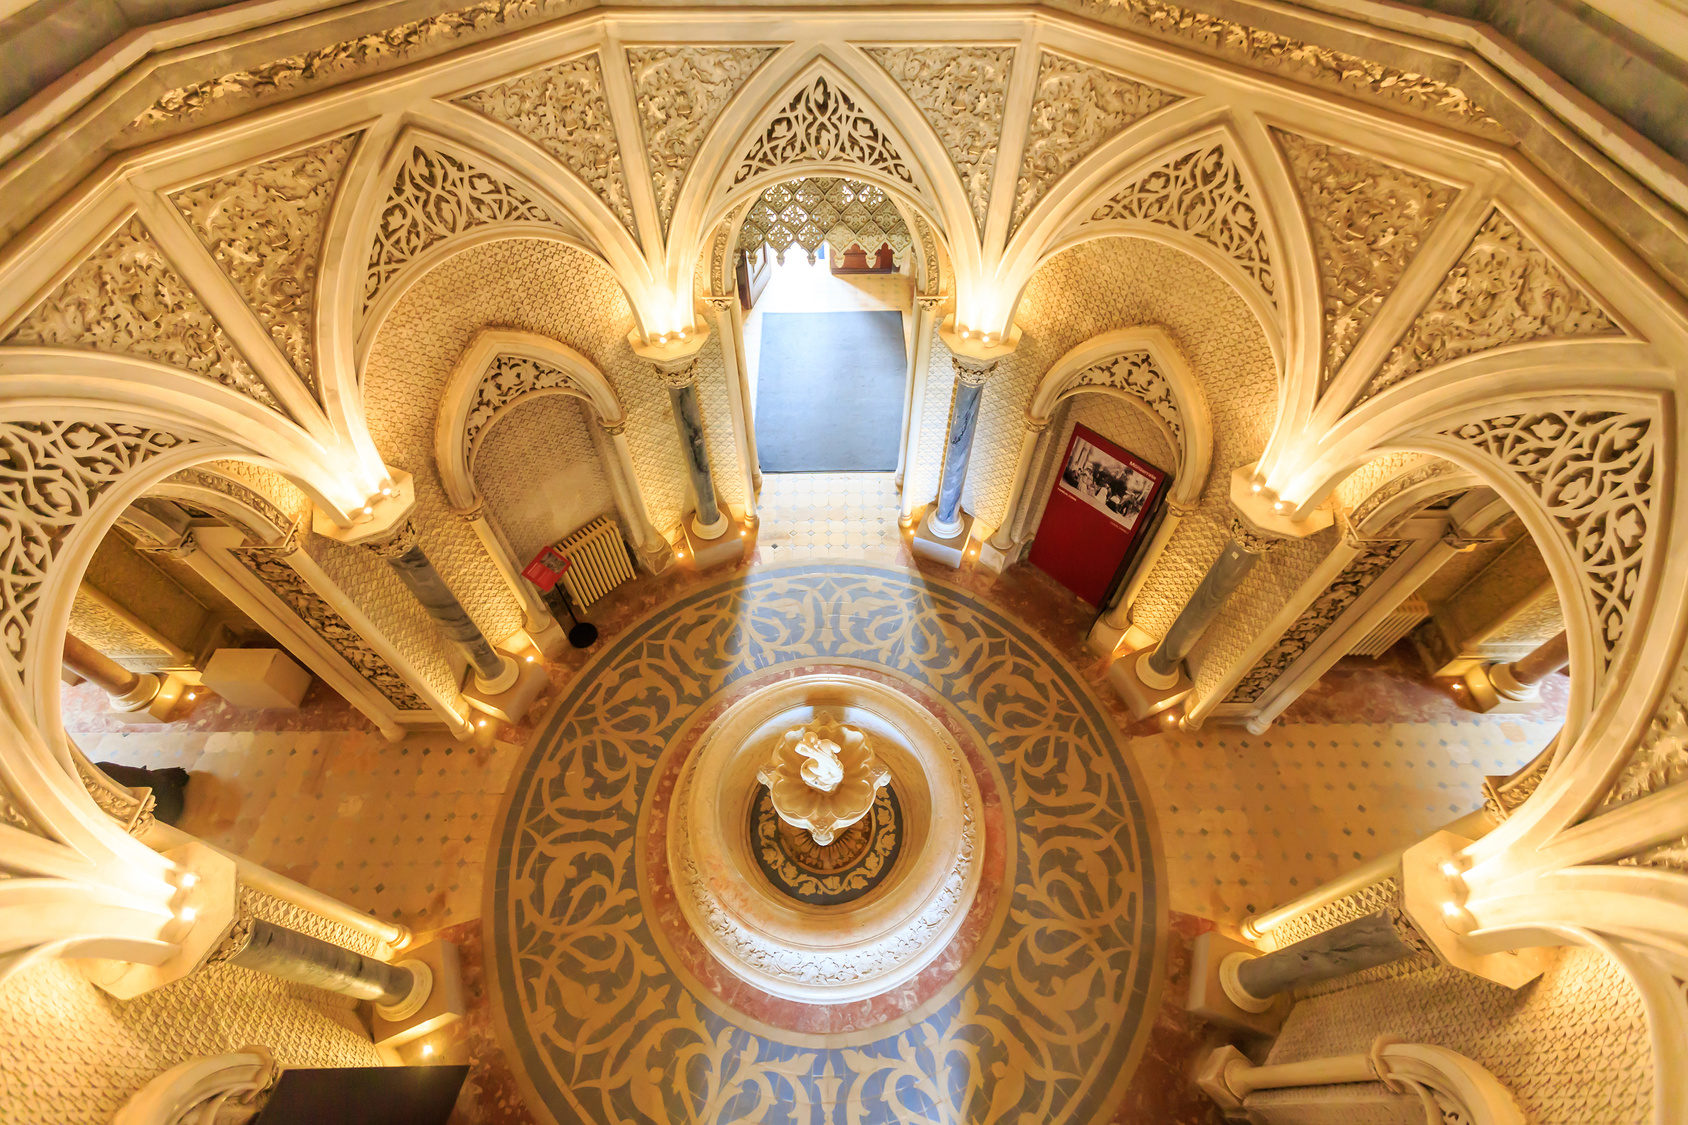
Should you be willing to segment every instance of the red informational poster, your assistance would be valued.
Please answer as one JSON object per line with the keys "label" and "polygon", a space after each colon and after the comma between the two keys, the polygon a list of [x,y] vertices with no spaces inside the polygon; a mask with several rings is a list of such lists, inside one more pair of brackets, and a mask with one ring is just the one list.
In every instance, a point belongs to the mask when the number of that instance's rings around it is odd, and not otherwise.
{"label": "red informational poster", "polygon": [[1030,562],[1093,605],[1099,605],[1117,569],[1139,537],[1145,533],[1166,483],[1166,474],[1082,426],[1076,426],[1029,554]]}
{"label": "red informational poster", "polygon": [[541,550],[522,572],[523,576],[531,582],[543,592],[551,591],[571,564],[571,560],[563,556],[552,547],[548,546]]}

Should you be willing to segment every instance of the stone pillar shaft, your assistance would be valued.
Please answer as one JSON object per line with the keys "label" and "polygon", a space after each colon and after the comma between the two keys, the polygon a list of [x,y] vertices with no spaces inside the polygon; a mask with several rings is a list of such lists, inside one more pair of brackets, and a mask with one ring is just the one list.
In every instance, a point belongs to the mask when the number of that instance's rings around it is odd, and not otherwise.
{"label": "stone pillar shaft", "polygon": [[416,980],[410,968],[387,964],[317,938],[278,926],[268,921],[254,918],[243,924],[250,926],[243,942],[227,959],[230,963],[284,979],[384,1005],[395,1005],[411,994]]}
{"label": "stone pillar shaft", "polygon": [[110,696],[123,697],[136,689],[142,682],[142,676],[125,668],[72,634],[67,633],[64,638],[62,663],[83,678],[96,684]]}
{"label": "stone pillar shaft", "polygon": [[697,504],[696,525],[700,535],[712,527],[719,535],[723,521],[713,485],[712,472],[708,456],[701,407],[691,369],[687,368],[683,382],[673,377],[669,379],[669,394],[682,452]]}
{"label": "stone pillar shaft", "polygon": [[958,533],[961,525],[961,500],[983,395],[983,372],[976,373],[957,364],[958,379],[944,451],[944,457],[935,513],[930,526],[937,535],[948,537]]}
{"label": "stone pillar shaft", "polygon": [[1521,659],[1503,667],[1510,679],[1521,687],[1530,687],[1567,666],[1570,660],[1567,632],[1562,631]]}
{"label": "stone pillar shaft", "polygon": [[904,422],[902,449],[899,456],[899,469],[896,477],[897,487],[901,488],[900,520],[906,527],[911,521],[917,499],[913,491],[906,487],[908,476],[914,471],[923,423],[926,388],[931,352],[931,343],[937,311],[942,299],[934,297],[916,297],[915,328],[912,351],[910,384]]}
{"label": "stone pillar shaft", "polygon": [[1233,537],[1229,540],[1148,660],[1148,667],[1156,675],[1163,678],[1175,677],[1180,666],[1218,615],[1267,547],[1244,539],[1238,526],[1233,524]]}
{"label": "stone pillar shaft", "polygon": [[426,555],[417,539],[413,528],[408,523],[400,535],[385,545],[373,548],[387,561],[434,621],[443,635],[467,654],[480,680],[490,682],[505,678],[506,664],[459,601]]}
{"label": "stone pillar shaft", "polygon": [[1358,918],[1271,953],[1244,962],[1237,967],[1237,980],[1251,997],[1264,1000],[1281,993],[1416,955],[1419,947],[1402,937],[1394,911],[1386,909]]}

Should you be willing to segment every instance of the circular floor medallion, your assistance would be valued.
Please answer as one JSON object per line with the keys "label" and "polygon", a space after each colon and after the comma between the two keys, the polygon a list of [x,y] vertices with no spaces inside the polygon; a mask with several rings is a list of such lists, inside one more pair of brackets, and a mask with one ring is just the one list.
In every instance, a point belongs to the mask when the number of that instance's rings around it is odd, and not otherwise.
{"label": "circular floor medallion", "polygon": [[[797,1125],[892,1121],[1087,1123],[1109,1120],[1140,1055],[1156,1008],[1165,917],[1163,869],[1149,809],[1123,741],[1084,682],[1031,630],[989,602],[933,577],[859,564],[767,568],[698,588],[613,636],[567,688],[512,778],[491,850],[485,919],[488,974],[501,1038],[537,1117],[568,1125],[681,1121],[712,1125],[748,1120]],[[770,677],[802,674],[822,664],[894,686],[940,722],[970,761],[987,845],[975,903],[938,957],[904,988],[847,1004],[809,1004],[754,994],[700,947],[683,943],[689,932],[666,861],[677,785],[719,715]],[[858,901],[870,904],[892,894],[910,855]],[[905,822],[915,815],[907,785],[895,790]],[[749,801],[735,812],[735,830],[749,839]],[[749,874],[778,895],[754,860]]]}
{"label": "circular floor medallion", "polygon": [[881,790],[869,815],[843,831],[831,844],[819,845],[808,832],[781,822],[765,789],[760,791],[752,805],[747,830],[753,842],[753,853],[760,871],[777,891],[802,903],[819,906],[844,905],[862,898],[889,877],[901,849],[901,809],[893,789]]}

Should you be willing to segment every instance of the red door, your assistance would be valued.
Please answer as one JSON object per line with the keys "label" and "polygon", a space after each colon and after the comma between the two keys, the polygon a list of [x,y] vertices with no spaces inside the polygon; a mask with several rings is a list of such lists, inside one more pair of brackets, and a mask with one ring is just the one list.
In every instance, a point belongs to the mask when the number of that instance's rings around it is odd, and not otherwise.
{"label": "red door", "polygon": [[1030,562],[1093,605],[1099,605],[1122,561],[1150,522],[1166,480],[1166,474],[1082,426],[1076,425],[1029,555]]}

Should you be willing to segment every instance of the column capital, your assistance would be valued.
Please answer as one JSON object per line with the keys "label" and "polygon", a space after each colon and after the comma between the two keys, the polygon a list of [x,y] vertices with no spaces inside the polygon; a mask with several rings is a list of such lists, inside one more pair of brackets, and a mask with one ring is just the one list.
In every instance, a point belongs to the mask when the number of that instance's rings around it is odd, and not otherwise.
{"label": "column capital", "polygon": [[625,434],[627,426],[626,418],[624,416],[616,421],[612,422],[599,418],[598,425],[605,435],[613,438]]}
{"label": "column capital", "polygon": [[1187,518],[1195,514],[1202,507],[1200,498],[1187,502],[1172,498],[1168,498],[1166,502],[1167,509],[1170,514],[1181,519]]}
{"label": "column capital", "polygon": [[734,295],[712,295],[706,298],[707,303],[719,312],[724,313],[730,310],[733,304],[738,298]]}
{"label": "column capital", "polygon": [[667,386],[673,389],[683,389],[694,386],[696,381],[696,360],[694,358],[680,365],[666,367],[658,365],[657,369],[662,375]]}
{"label": "column capital", "polygon": [[629,333],[627,339],[630,347],[639,357],[650,362],[661,372],[665,373],[671,369],[684,367],[694,362],[710,335],[710,330],[706,322],[646,337],[636,328]]}
{"label": "column capital", "polygon": [[916,300],[919,308],[928,313],[935,313],[943,304],[947,298],[942,295],[917,295]]}
{"label": "column capital", "polygon": [[1028,410],[1024,417],[1024,426],[1027,432],[1034,434],[1042,433],[1052,422],[1052,417],[1032,415]]}
{"label": "column capital", "polygon": [[939,328],[939,336],[955,358],[958,368],[964,360],[977,364],[992,364],[1014,353],[1022,336],[1019,326],[1011,326],[1008,332],[999,338],[993,333],[983,333],[955,325],[953,316],[945,319]]}
{"label": "column capital", "polygon": [[1230,529],[1231,538],[1245,551],[1254,555],[1262,555],[1269,554],[1284,542],[1284,537],[1255,527],[1248,521],[1239,516],[1232,519]]}
{"label": "column capital", "polygon": [[364,545],[378,556],[389,561],[395,561],[419,546],[419,536],[412,519],[407,518],[386,538],[367,541]]}
{"label": "column capital", "polygon": [[452,509],[456,515],[471,523],[484,518],[484,512],[485,502],[483,497],[477,497],[473,503],[465,507]]}
{"label": "column capital", "polygon": [[413,479],[410,474],[397,470],[390,470],[390,478],[393,482],[390,495],[372,497],[367,508],[356,523],[343,527],[335,523],[319,508],[314,512],[312,526],[315,533],[351,545],[357,545],[390,535],[395,528],[408,520],[415,507],[416,500]]}
{"label": "column capital", "polygon": [[966,386],[983,386],[995,372],[998,366],[998,361],[981,362],[972,358],[952,354],[952,362],[959,384]]}
{"label": "column capital", "polygon": [[1235,514],[1248,523],[1255,533],[1283,538],[1306,538],[1330,526],[1335,520],[1334,512],[1327,508],[1314,509],[1304,520],[1290,517],[1294,506],[1258,485],[1255,475],[1256,466],[1252,464],[1237,468],[1231,475],[1230,497]]}

